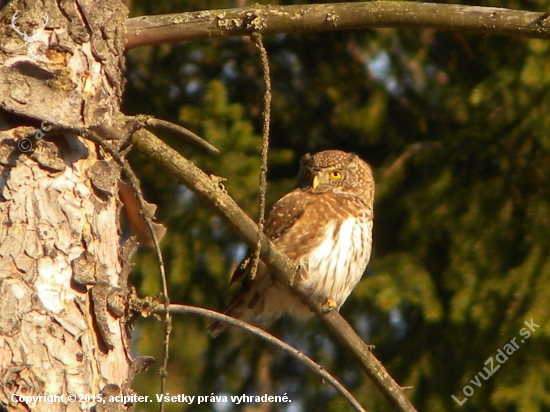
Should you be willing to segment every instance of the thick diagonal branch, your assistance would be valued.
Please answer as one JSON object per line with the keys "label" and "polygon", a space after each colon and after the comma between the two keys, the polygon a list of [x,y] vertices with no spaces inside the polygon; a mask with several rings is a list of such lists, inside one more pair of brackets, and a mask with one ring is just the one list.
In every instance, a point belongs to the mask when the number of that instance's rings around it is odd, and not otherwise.
{"label": "thick diagonal branch", "polygon": [[[256,223],[246,215],[228,194],[220,183],[218,178],[208,176],[191,162],[151,134],[143,131],[136,132],[131,140],[135,148],[148,157],[156,161],[170,173],[191,190],[226,221],[249,247],[255,248],[258,237],[258,232]],[[370,378],[398,411],[411,412],[415,410],[401,388],[391,377],[362,340],[345,320],[335,311],[328,314],[324,314],[318,304],[312,301],[309,294],[303,292],[298,288],[292,288],[300,297],[317,315],[335,335],[340,341],[355,357]],[[260,256],[262,260],[276,277],[282,282],[291,285],[295,275],[296,269],[290,260],[278,251],[265,235],[260,234],[261,242]]]}
{"label": "thick diagonal branch", "polygon": [[285,33],[303,33],[350,30],[362,30],[376,28],[428,28],[441,30],[491,34],[500,34],[550,39],[550,20],[548,12],[533,12],[501,8],[402,1],[373,1],[371,2],[314,4],[281,6],[267,5],[258,5],[242,8],[193,12],[165,15],[135,17],[127,21],[127,49],[148,45],[214,38],[247,35],[257,32],[265,35]]}

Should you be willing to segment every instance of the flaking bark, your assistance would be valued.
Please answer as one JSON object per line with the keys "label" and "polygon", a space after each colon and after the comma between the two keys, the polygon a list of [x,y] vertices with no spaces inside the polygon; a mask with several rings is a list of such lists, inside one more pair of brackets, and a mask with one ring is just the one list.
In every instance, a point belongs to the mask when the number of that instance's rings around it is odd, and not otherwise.
{"label": "flaking bark", "polygon": [[[12,1],[0,13],[0,145],[0,406],[10,411],[80,411],[98,403],[90,397],[115,386],[127,392],[131,359],[127,350],[124,320],[125,280],[120,278],[124,264],[121,260],[117,185],[120,169],[112,159],[94,144],[75,135],[49,132],[54,124],[90,127],[105,122],[110,123],[119,110],[123,87],[124,43],[124,23],[127,12],[118,0],[104,1],[99,8],[93,1],[66,2]],[[64,400],[51,403],[23,401],[20,396],[51,395],[64,395]],[[132,405],[115,405],[118,410],[125,410]],[[68,394],[76,394],[76,400],[69,401]]]}

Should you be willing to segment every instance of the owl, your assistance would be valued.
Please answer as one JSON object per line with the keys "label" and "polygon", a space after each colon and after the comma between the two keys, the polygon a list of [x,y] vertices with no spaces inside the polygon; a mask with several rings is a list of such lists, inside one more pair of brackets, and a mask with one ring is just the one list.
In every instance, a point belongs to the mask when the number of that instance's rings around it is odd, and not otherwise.
{"label": "owl", "polygon": [[[363,275],[371,255],[374,194],[374,180],[370,166],[354,154],[336,150],[329,150],[306,155],[301,160],[301,167],[295,188],[279,200],[268,214],[265,224],[265,235],[299,268],[296,282],[327,310],[339,310]],[[300,318],[308,318],[313,312],[288,287],[275,279],[263,263],[259,262],[255,278],[250,277],[251,258],[249,254],[239,266],[231,278],[231,285],[243,278],[240,292],[224,312],[228,315],[256,325],[265,329],[285,312]],[[213,322],[208,329],[214,337],[223,331],[226,325],[221,322]]]}

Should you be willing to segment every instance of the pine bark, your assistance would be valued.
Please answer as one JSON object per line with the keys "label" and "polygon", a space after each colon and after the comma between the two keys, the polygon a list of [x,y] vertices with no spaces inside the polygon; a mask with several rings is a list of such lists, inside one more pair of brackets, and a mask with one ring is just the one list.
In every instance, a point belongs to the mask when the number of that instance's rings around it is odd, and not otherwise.
{"label": "pine bark", "polygon": [[[126,282],[121,276],[122,271],[117,186],[121,168],[96,145],[78,136],[53,131],[52,126],[94,127],[102,123],[111,124],[119,111],[123,85],[122,79],[125,21],[128,12],[118,0],[108,0],[97,3],[90,0],[66,1],[29,1],[11,1],[0,12],[0,191],[0,410],[17,411],[76,411],[96,406],[96,410],[125,410],[132,406],[98,401],[98,396],[127,392],[131,357],[127,349],[125,320]],[[45,398],[26,399],[22,397],[58,394],[58,399],[50,404]]]}

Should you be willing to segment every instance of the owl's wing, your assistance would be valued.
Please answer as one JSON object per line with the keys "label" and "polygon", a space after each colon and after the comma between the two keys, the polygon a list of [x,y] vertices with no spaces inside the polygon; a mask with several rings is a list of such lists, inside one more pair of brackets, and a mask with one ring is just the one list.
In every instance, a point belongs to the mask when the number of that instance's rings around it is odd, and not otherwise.
{"label": "owl's wing", "polygon": [[[302,197],[302,190],[294,190],[283,197],[276,203],[268,214],[264,227],[264,232],[271,241],[275,241],[294,225],[299,218],[304,214],[306,204],[298,200]],[[248,279],[253,257],[253,252],[249,251],[232,275],[230,281],[229,287],[243,278]],[[247,285],[243,283],[243,289],[246,289]]]}
{"label": "owl's wing", "polygon": [[232,274],[230,280],[229,284],[228,289],[232,287],[234,284],[247,275],[250,270],[251,264],[251,260],[253,256],[252,252],[248,251],[246,255]]}
{"label": "owl's wing", "polygon": [[[257,274],[254,280],[249,276],[254,255],[250,251],[240,264],[231,277],[230,286],[242,279],[241,288],[224,313],[242,320],[265,327],[278,317],[282,313],[281,304],[266,304],[264,300],[266,291],[273,286],[272,279],[263,263],[259,261]],[[293,236],[289,240],[287,232],[293,228],[306,213],[306,209],[313,200],[313,196],[299,188],[282,198],[274,205],[267,218],[264,227],[265,234],[285,253],[293,254],[300,248],[295,246],[295,240]],[[208,331],[215,337],[224,330],[226,325],[218,320],[208,326]]]}
{"label": "owl's wing", "polygon": [[309,202],[305,202],[304,196],[307,192],[300,189],[296,189],[283,197],[275,204],[269,213],[265,225],[264,232],[272,241],[276,241],[280,237],[294,225],[303,215]]}

